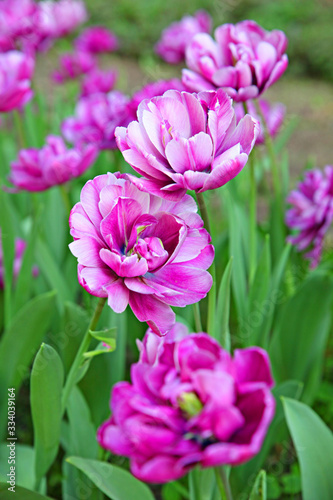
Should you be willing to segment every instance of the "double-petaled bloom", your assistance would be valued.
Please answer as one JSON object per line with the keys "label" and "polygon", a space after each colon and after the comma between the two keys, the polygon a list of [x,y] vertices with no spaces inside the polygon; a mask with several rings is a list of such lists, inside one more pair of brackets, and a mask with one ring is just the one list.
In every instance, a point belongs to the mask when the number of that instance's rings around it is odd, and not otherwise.
{"label": "double-petaled bloom", "polygon": [[114,90],[106,94],[100,93],[94,93],[80,98],[76,106],[75,112],[75,116],[65,119],[62,125],[62,133],[69,142],[76,144],[95,144],[101,149],[116,149],[115,130],[117,126],[127,126],[130,121],[134,118],[132,109],[130,105],[130,99],[120,91]]}
{"label": "double-petaled bloom", "polygon": [[172,23],[170,26],[163,30],[161,38],[156,45],[155,48],[156,53],[164,60],[169,63],[174,64],[180,63],[184,60],[186,47],[194,36],[199,33],[211,33],[212,21],[210,16],[206,11],[200,10],[195,13],[194,16],[184,16],[180,21]]}
{"label": "double-petaled bloom", "polygon": [[96,68],[87,73],[84,78],[81,85],[81,98],[93,94],[98,93],[102,93],[106,94],[112,90],[115,84],[117,77],[117,72],[113,70],[103,70]]}
{"label": "double-petaled bloom", "polygon": [[[266,132],[273,138],[279,133],[284,120],[286,109],[282,103],[270,103],[269,101],[262,99],[258,99],[258,105],[260,109],[260,113],[259,114],[254,102],[250,100],[246,103],[249,114],[258,120],[260,124],[260,131],[256,140],[257,145],[265,143],[265,135],[264,128],[266,128]],[[237,103],[234,105],[237,121],[238,123],[245,115],[243,103]],[[262,123],[262,116],[264,119],[264,123]]]}
{"label": "double-petaled bloom", "polygon": [[117,38],[114,33],[110,31],[102,26],[96,26],[94,27],[90,27],[85,29],[74,42],[76,49],[80,51],[84,51],[95,54],[99,53],[108,52],[112,52],[118,48],[118,42]]}
{"label": "double-petaled bloom", "polygon": [[236,101],[246,101],[257,97],[275,82],[286,70],[288,63],[288,59],[285,53],[287,46],[287,39],[284,33],[278,30],[266,31],[255,22],[246,20],[235,25],[227,24],[218,27],[215,31],[215,41],[210,35],[202,33],[194,36],[186,49],[186,64],[189,69],[183,69],[183,82],[189,90],[194,92],[222,88]]}
{"label": "double-petaled bloom", "polygon": [[34,70],[35,62],[33,56],[17,51],[10,51],[0,55],[0,112],[7,112],[21,108],[32,98],[33,93],[31,89],[31,80]]}
{"label": "double-petaled bloom", "polygon": [[206,296],[212,284],[211,275],[206,271],[214,259],[214,249],[210,242],[210,236],[203,227],[203,221],[197,213],[197,207],[191,196],[186,196],[179,202],[169,202],[139,189],[124,175],[108,173],[97,177],[86,183],[81,192],[80,202],[73,207],[70,217],[70,231],[75,241],[70,244],[70,250],[78,258],[78,278],[81,285],[91,294],[101,297],[107,297],[109,306],[117,313],[123,312],[129,304],[139,321],[146,321],[156,334],[166,334],[175,323],[175,315],[170,306],[182,307],[197,302]]}
{"label": "double-petaled bloom", "polygon": [[59,59],[59,70],[56,70],[53,74],[53,79],[58,83],[62,83],[69,79],[74,79],[78,77],[88,73],[93,70],[96,66],[96,61],[94,57],[89,53],[81,51],[77,51],[75,52],[62,54]]}
{"label": "double-petaled bloom", "polygon": [[85,146],[80,148],[68,149],[61,137],[53,136],[48,136],[46,145],[40,149],[24,149],[20,151],[16,160],[11,163],[11,170],[9,178],[10,182],[14,185],[17,190],[39,191],[43,191],[55,185],[66,183],[70,180],[83,174],[93,163],[97,154],[97,148],[92,145]]}
{"label": "double-petaled bloom", "polygon": [[223,90],[193,94],[171,90],[166,92],[163,96],[144,101],[139,105],[137,113],[138,121],[134,121],[126,128],[117,128],[116,133],[117,143],[125,159],[143,178],[133,178],[133,182],[155,194],[171,200],[179,200],[189,189],[199,193],[222,186],[235,177],[245,166],[259,131],[259,123],[248,114],[237,124],[231,100]]}
{"label": "double-petaled bloom", "polygon": [[333,221],[333,166],[330,165],[325,167],[324,171],[316,169],[305,172],[304,180],[299,183],[296,190],[292,191],[288,196],[287,201],[292,207],[286,212],[286,224],[292,230],[298,231],[296,235],[288,236],[287,240],[297,247],[298,251],[302,251],[307,250],[305,257],[310,260],[310,267],[315,268],[319,263],[321,258],[323,247],[323,241],[326,234]]}
{"label": "double-petaled bloom", "polygon": [[266,432],[274,414],[275,401],[271,391],[273,383],[269,359],[266,351],[258,347],[235,350],[233,358],[213,339],[205,333],[189,334],[185,325],[177,324],[166,336],[158,339],[149,329],[140,347],[141,353],[139,362],[131,366],[131,383],[121,382],[114,386],[111,399],[112,417],[98,429],[98,440],[101,446],[116,454],[129,457],[131,472],[142,481],[160,483],[178,479],[195,466],[212,467],[226,464],[237,465],[249,460],[260,451]]}

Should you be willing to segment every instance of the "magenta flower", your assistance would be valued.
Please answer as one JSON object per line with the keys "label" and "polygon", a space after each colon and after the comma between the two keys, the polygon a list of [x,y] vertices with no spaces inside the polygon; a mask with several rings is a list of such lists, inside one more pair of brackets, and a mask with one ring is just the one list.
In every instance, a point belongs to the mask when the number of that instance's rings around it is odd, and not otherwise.
{"label": "magenta flower", "polygon": [[188,189],[201,193],[206,190],[215,189],[225,184],[237,175],[243,168],[254,145],[259,129],[258,122],[249,115],[243,118],[237,126],[232,102],[223,90],[216,92],[203,92],[196,95],[185,92],[169,91],[162,96],[143,101],[138,108],[138,122],[133,122],[126,128],[117,128],[116,133],[117,143],[125,159],[144,179],[133,178],[133,182],[155,194],[171,200],[179,200]]}
{"label": "magenta flower", "polygon": [[286,213],[286,224],[290,229],[298,231],[298,234],[288,237],[286,240],[295,245],[298,251],[309,250],[304,256],[310,260],[310,267],[315,268],[319,264],[322,254],[324,237],[332,222],[333,218],[333,166],[330,165],[325,167],[324,172],[316,169],[305,172],[304,180],[299,183],[296,190],[292,191],[286,201],[293,206]]}
{"label": "magenta flower", "polygon": [[77,104],[74,117],[67,118],[62,125],[62,131],[66,139],[70,142],[77,144],[95,144],[101,149],[116,149],[115,130],[117,126],[127,126],[129,122],[133,119],[133,113],[130,106],[130,99],[119,91],[114,90],[106,94],[99,93],[80,98]]}
{"label": "magenta flower", "polygon": [[114,33],[110,31],[102,26],[96,26],[87,28],[83,31],[75,41],[74,44],[77,50],[81,51],[85,51],[93,54],[107,52],[112,52],[118,48],[118,40]]}
{"label": "magenta flower", "polygon": [[164,60],[169,63],[174,64],[180,63],[184,60],[186,47],[193,37],[195,35],[199,33],[211,33],[212,20],[209,14],[203,10],[195,12],[194,16],[185,16],[178,22],[173,23],[163,31],[160,39],[155,48],[155,52]]}
{"label": "magenta flower", "polygon": [[98,93],[108,93],[114,87],[117,77],[117,72],[113,70],[101,70],[96,68],[88,73],[84,78],[82,82],[81,89],[81,96],[84,97],[91,94]]}
{"label": "magenta flower", "polygon": [[197,92],[210,89],[222,88],[236,101],[244,101],[258,97],[282,75],[288,66],[288,59],[285,53],[287,45],[287,39],[284,33],[278,30],[266,31],[253,21],[244,21],[235,25],[229,24],[222,25],[215,30],[215,41],[210,35],[201,33],[193,37],[186,50],[186,63],[189,69],[183,69],[183,82],[189,90]]}
{"label": "magenta flower", "polygon": [[159,81],[149,83],[133,94],[131,105],[135,114],[138,107],[141,102],[145,99],[151,99],[154,97],[163,95],[167,90],[171,90],[184,91],[185,87],[179,79],[175,78],[168,80],[157,80]]}
{"label": "magenta flower", "polygon": [[114,386],[111,399],[112,416],[98,429],[98,440],[101,446],[114,453],[129,457],[131,470],[136,477],[147,482],[162,483],[180,478],[195,466],[210,467],[227,464],[237,465],[249,460],[260,451],[266,433],[274,414],[275,400],[270,390],[273,384],[268,354],[258,346],[235,351],[233,359],[216,341],[204,333],[188,334],[187,328],[177,322],[172,331],[166,337],[158,338],[149,329],[142,343],[138,342],[141,352],[140,361],[131,367],[132,383],[120,382]]}
{"label": "magenta flower", "polygon": [[33,93],[31,89],[31,79],[33,74],[35,62],[33,57],[18,51],[10,51],[0,55],[0,112],[6,112],[21,108],[23,106],[32,98]]}
{"label": "magenta flower", "polygon": [[[26,243],[23,239],[17,238],[15,240],[15,254],[13,264],[13,280],[15,281],[19,274],[22,265],[22,261],[24,253],[26,247]],[[5,286],[5,275],[3,261],[2,236],[0,229],[0,231],[0,289],[3,289]],[[33,276],[38,276],[38,268],[34,267],[32,271]]]}
{"label": "magenta flower", "polygon": [[39,6],[41,10],[41,26],[46,30],[53,35],[54,38],[60,38],[72,32],[81,24],[87,21],[88,17],[84,2],[80,0],[61,0],[55,1],[49,0],[45,0],[40,2]]}
{"label": "magenta flower", "polygon": [[[286,107],[281,103],[270,104],[267,100],[261,99],[257,101],[265,121],[266,126],[271,137],[274,138],[279,132],[285,116]],[[259,121],[260,125],[260,131],[256,140],[256,145],[263,144],[265,141],[264,126],[253,101],[248,100],[247,105],[249,114]],[[244,108],[242,103],[236,103],[234,107],[236,115],[237,123],[245,116]]]}
{"label": "magenta flower", "polygon": [[90,54],[86,52],[82,52],[77,51],[72,53],[66,53],[60,56],[59,60],[60,64],[60,69],[53,73],[53,79],[58,83],[62,83],[69,79],[74,79],[87,73],[95,69],[96,65],[96,61],[94,57]]}
{"label": "magenta flower", "polygon": [[25,149],[20,151],[17,159],[11,163],[11,172],[9,178],[10,182],[19,190],[38,191],[43,191],[55,185],[62,184],[75,177],[82,175],[93,163],[97,154],[97,149],[94,145],[89,145],[83,148],[67,149],[66,145],[61,137],[53,136],[48,136],[46,145],[40,149]]}
{"label": "magenta flower", "polygon": [[82,190],[80,200],[71,211],[70,222],[71,234],[75,241],[70,244],[70,250],[78,259],[78,278],[81,285],[91,294],[101,297],[108,297],[108,304],[117,313],[123,312],[129,304],[139,321],[146,321],[156,334],[164,334],[171,329],[175,321],[175,316],[169,305],[181,307],[197,302],[206,296],[212,284],[212,278],[206,270],[212,263],[214,256],[214,249],[210,242],[210,236],[203,227],[203,222],[197,213],[197,206],[191,196],[186,196],[178,203],[168,202],[138,189],[126,175],[108,173],[97,177],[86,183]]}

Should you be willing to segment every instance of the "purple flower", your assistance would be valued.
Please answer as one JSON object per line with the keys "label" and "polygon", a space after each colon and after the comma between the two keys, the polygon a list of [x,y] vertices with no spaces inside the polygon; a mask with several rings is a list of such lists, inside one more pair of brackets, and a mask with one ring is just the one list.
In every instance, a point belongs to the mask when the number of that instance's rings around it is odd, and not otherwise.
{"label": "purple flower", "polygon": [[31,79],[33,74],[35,62],[33,57],[18,51],[10,51],[0,55],[0,112],[6,112],[21,108],[23,106],[32,98],[33,93],[31,89]]}
{"label": "purple flower", "polygon": [[107,52],[112,52],[118,48],[118,41],[116,36],[110,31],[102,26],[96,26],[87,28],[83,31],[75,41],[74,44],[77,50],[81,51],[85,51],[93,54]]}
{"label": "purple flower", "polygon": [[175,316],[169,305],[181,307],[197,302],[206,296],[212,284],[212,278],[206,270],[212,263],[214,256],[214,249],[210,242],[210,236],[203,227],[203,222],[197,213],[197,207],[192,197],[186,196],[178,203],[168,202],[138,189],[126,175],[108,173],[97,177],[86,183],[82,190],[80,200],[72,209],[70,219],[71,234],[75,241],[70,244],[70,250],[78,259],[78,278],[81,285],[91,294],[101,297],[108,297],[108,304],[117,313],[123,312],[129,304],[139,321],[146,321],[156,334],[165,334],[174,324]]}
{"label": "purple flower", "polygon": [[145,99],[151,99],[154,97],[163,95],[167,90],[171,90],[184,91],[185,87],[179,79],[175,78],[168,80],[157,80],[159,81],[149,83],[133,94],[131,105],[133,109],[133,113],[136,113],[138,107],[141,102]]}
{"label": "purple flower", "polygon": [[[285,106],[281,103],[270,104],[267,100],[261,99],[257,101],[265,121],[266,126],[271,137],[275,137],[280,130],[285,116]],[[247,106],[249,114],[259,121],[260,125],[260,131],[256,141],[256,145],[263,144],[265,141],[264,126],[255,106],[254,101],[247,101]],[[237,120],[237,124],[245,115],[244,109],[242,103],[236,103],[234,106]]]}
{"label": "purple flower", "polygon": [[116,149],[115,130],[117,126],[127,126],[129,122],[133,119],[133,113],[130,107],[130,99],[119,91],[114,90],[106,94],[99,93],[80,98],[77,104],[75,112],[75,116],[67,118],[62,125],[62,131],[66,139],[70,142],[77,144],[95,144],[101,149]]}
{"label": "purple flower", "polygon": [[97,149],[94,145],[89,145],[83,148],[67,149],[66,145],[61,137],[53,136],[48,136],[46,145],[40,149],[25,149],[20,151],[17,160],[11,163],[11,171],[9,179],[18,190],[39,191],[43,191],[55,185],[62,184],[73,178],[81,175],[91,166],[95,159],[97,154]]}
{"label": "purple flower", "polygon": [[53,79],[58,83],[62,83],[69,79],[74,79],[87,73],[95,69],[96,65],[96,61],[94,57],[90,54],[86,52],[78,51],[71,53],[66,53],[61,56],[59,60],[60,64],[60,69],[53,73]]}
{"label": "purple flower", "polygon": [[111,399],[112,416],[98,429],[98,440],[101,446],[114,453],[129,457],[132,473],[142,481],[160,483],[178,479],[195,466],[208,467],[226,464],[237,465],[249,460],[260,451],[266,433],[274,414],[275,400],[270,390],[274,384],[267,352],[257,346],[235,351],[233,358],[205,333],[189,334],[185,326],[177,323],[166,337],[158,338],[149,329],[144,339],[139,345],[141,352],[140,361],[131,367],[131,383],[121,382],[114,386]]}
{"label": "purple flower", "polygon": [[183,82],[189,90],[197,92],[210,89],[222,88],[236,101],[244,101],[258,97],[262,93],[276,81],[286,70],[288,63],[288,59],[285,52],[287,45],[287,39],[284,33],[278,30],[266,31],[253,21],[244,21],[235,25],[229,24],[222,25],[215,30],[215,41],[210,35],[202,33],[193,37],[186,50],[186,63],[189,69],[183,69]]}
{"label": "purple flower", "polygon": [[96,68],[88,73],[84,78],[82,82],[81,91],[81,96],[84,97],[91,94],[98,93],[102,93],[106,94],[114,87],[117,77],[117,72],[113,70],[101,70]]}
{"label": "purple flower", "polygon": [[203,10],[195,12],[194,16],[184,16],[181,21],[172,23],[171,25],[162,32],[161,38],[155,47],[156,53],[164,60],[169,63],[174,64],[180,63],[184,60],[186,47],[193,37],[195,35],[199,33],[211,33],[212,20],[209,14]]}
{"label": "purple flower", "polygon": [[[13,278],[15,282],[19,274],[22,265],[22,261],[24,253],[26,247],[26,243],[23,239],[17,238],[15,240],[15,252],[13,264]],[[5,286],[5,275],[3,261],[2,236],[0,229],[0,231],[0,289],[3,289]],[[33,276],[38,276],[38,268],[34,267],[32,271]]]}
{"label": "purple flower", "polygon": [[289,228],[298,231],[298,235],[290,236],[286,239],[297,247],[298,251],[309,250],[304,256],[310,260],[310,267],[314,268],[319,264],[322,254],[324,237],[332,222],[333,218],[333,166],[330,165],[325,167],[324,172],[318,169],[310,170],[305,172],[304,180],[299,183],[296,190],[292,191],[286,201],[293,206],[286,213],[286,223]]}
{"label": "purple flower", "polygon": [[78,26],[86,21],[88,17],[84,2],[80,0],[61,0],[57,1],[45,0],[40,2],[39,6],[41,10],[41,18],[40,22],[43,29],[48,31],[55,38],[60,38],[74,31]]}
{"label": "purple flower", "polygon": [[171,200],[179,200],[188,189],[200,192],[217,188],[225,184],[239,173],[247,162],[248,156],[254,145],[259,129],[258,122],[249,115],[243,118],[237,126],[232,102],[224,91],[210,92],[202,92],[196,95],[185,92],[171,91],[166,92],[163,96],[143,101],[138,108],[138,121],[131,122],[127,128],[117,128],[116,133],[117,143],[125,159],[144,179],[133,178],[133,182],[155,194]]}

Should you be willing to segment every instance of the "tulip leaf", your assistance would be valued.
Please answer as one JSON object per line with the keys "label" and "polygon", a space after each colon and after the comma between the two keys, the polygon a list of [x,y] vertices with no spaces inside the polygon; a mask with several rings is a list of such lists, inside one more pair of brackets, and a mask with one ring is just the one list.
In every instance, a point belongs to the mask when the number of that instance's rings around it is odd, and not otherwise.
{"label": "tulip leaf", "polygon": [[79,306],[71,302],[66,302],[65,305],[64,314],[62,318],[61,328],[61,332],[58,332],[57,337],[59,340],[58,344],[61,346],[61,354],[66,374],[69,371],[70,367],[73,362],[83,337],[89,325],[90,318],[86,310]]}
{"label": "tulip leaf", "polygon": [[264,300],[266,299],[269,287],[270,281],[271,264],[270,251],[270,239],[268,234],[265,238],[265,243],[257,266],[252,284],[250,288],[249,295],[249,309],[250,313],[256,310],[257,307],[261,305]]}
{"label": "tulip leaf", "polygon": [[10,326],[4,333],[0,345],[0,422],[5,423],[5,419],[7,392],[7,387],[14,387],[18,390],[24,377],[29,374],[29,366],[37,349],[41,342],[52,319],[52,314],[55,304],[55,292],[53,291],[37,297],[28,302],[16,315],[13,319]]}
{"label": "tulip leaf", "polygon": [[0,226],[1,230],[0,235],[0,242],[2,246],[4,275],[4,308],[5,326],[8,326],[12,318],[12,296],[13,274],[13,267],[15,252],[15,247],[14,226],[12,214],[8,200],[8,194],[1,189],[0,190]]}
{"label": "tulip leaf", "polygon": [[249,497],[249,500],[266,500],[267,498],[267,489],[266,478],[266,474],[265,470],[261,470],[258,474]]}
{"label": "tulip leaf", "polygon": [[113,327],[108,329],[100,331],[89,331],[90,335],[94,338],[111,346],[112,345],[116,346],[115,345],[115,341],[117,332],[117,327]]}
{"label": "tulip leaf", "polygon": [[59,445],[62,415],[61,406],[61,398],[64,376],[63,366],[60,357],[54,348],[46,344],[42,344],[36,356],[33,366],[31,376],[31,390],[30,399],[34,433],[34,445],[36,452],[35,464],[37,484],[48,470],[56,457]]}
{"label": "tulip leaf", "polygon": [[[51,497],[42,495],[34,491],[29,490],[25,488],[15,485],[15,500],[53,500]],[[12,500],[13,496],[13,492],[7,489],[11,486],[9,484],[4,482],[0,482],[0,494],[1,500]]]}
{"label": "tulip leaf", "polygon": [[232,271],[233,261],[233,257],[231,257],[226,267],[222,277],[218,293],[216,313],[215,318],[214,337],[219,341],[223,348],[224,348],[230,352],[231,345],[230,336],[229,324],[230,304],[230,287]]}
{"label": "tulip leaf", "polygon": [[77,457],[68,457],[66,461],[73,465],[86,474],[86,475],[107,497],[113,500],[127,500],[137,498],[141,500],[154,500],[154,496],[148,486],[134,477],[130,473],[123,469],[105,462]]}
{"label": "tulip leaf", "polygon": [[303,403],[287,398],[283,398],[282,401],[288,426],[293,440],[300,465],[301,473],[303,500],[311,500],[315,499],[326,500],[331,500],[333,497],[333,436],[331,431],[314,411],[308,406]]}
{"label": "tulip leaf", "polygon": [[98,355],[111,352],[115,350],[116,346],[116,344],[115,339],[112,339],[108,340],[109,344],[107,346],[103,344],[103,342],[99,343],[94,350],[86,352],[83,355],[85,359],[89,359]]}

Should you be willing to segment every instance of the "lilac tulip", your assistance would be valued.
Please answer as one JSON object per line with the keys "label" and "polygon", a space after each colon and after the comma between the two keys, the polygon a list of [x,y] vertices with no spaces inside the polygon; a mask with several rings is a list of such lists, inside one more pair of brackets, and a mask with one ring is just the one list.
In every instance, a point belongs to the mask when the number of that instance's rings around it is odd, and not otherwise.
{"label": "lilac tulip", "polygon": [[102,93],[106,94],[112,90],[115,84],[117,77],[117,72],[113,70],[101,70],[96,68],[84,76],[81,87],[81,98],[93,94],[98,93]]}
{"label": "lilac tulip", "polygon": [[133,94],[131,104],[134,113],[136,113],[138,107],[141,102],[145,99],[151,99],[154,97],[163,95],[167,90],[171,90],[184,91],[185,87],[179,79],[174,78],[169,80],[160,80],[153,82],[149,83]]}
{"label": "lilac tulip", "polygon": [[304,256],[310,260],[310,267],[315,268],[319,263],[321,258],[323,247],[323,240],[333,220],[333,166],[330,165],[325,167],[324,171],[316,169],[305,172],[304,180],[299,183],[296,190],[292,191],[288,196],[287,201],[291,206],[286,215],[286,223],[289,228],[298,232],[298,234],[288,237],[287,240],[297,247],[298,251],[309,250]]}
{"label": "lilac tulip", "polygon": [[70,180],[83,174],[93,163],[97,154],[97,149],[94,145],[89,145],[83,148],[67,149],[66,145],[61,137],[53,136],[47,136],[47,143],[43,148],[39,149],[34,148],[21,150],[17,159],[11,163],[11,172],[9,178],[10,182],[19,190],[38,191],[43,191],[55,185],[62,184]]}
{"label": "lilac tulip", "polygon": [[278,30],[266,31],[253,21],[246,20],[235,25],[227,24],[218,27],[215,31],[215,41],[210,35],[201,33],[193,37],[186,50],[186,62],[188,69],[183,69],[183,82],[190,91],[196,92],[222,88],[236,101],[244,101],[258,97],[282,75],[288,66],[288,59],[285,53],[287,45],[287,39],[284,33]]}
{"label": "lilac tulip", "polygon": [[85,51],[93,54],[107,52],[112,52],[118,48],[118,41],[116,36],[110,31],[102,26],[96,26],[87,28],[83,31],[75,41],[74,44],[77,50],[81,51]]}
{"label": "lilac tulip", "polygon": [[131,470],[136,477],[147,482],[161,483],[176,480],[198,465],[205,468],[227,464],[237,465],[249,460],[259,452],[275,410],[275,401],[271,391],[273,382],[268,354],[263,349],[256,347],[236,350],[233,358],[213,339],[205,333],[189,334],[185,326],[177,323],[165,338],[158,338],[149,329],[144,339],[139,345],[141,352],[140,361],[131,367],[131,383],[121,382],[114,386],[111,399],[112,416],[98,429],[98,440],[101,446],[114,453],[129,457]]}
{"label": "lilac tulip", "polygon": [[155,47],[155,52],[164,60],[169,63],[174,64],[180,63],[184,60],[186,47],[193,37],[195,35],[199,33],[211,33],[212,21],[210,16],[206,11],[200,10],[195,13],[194,16],[185,16],[178,22],[174,22],[162,32],[161,38]]}
{"label": "lilac tulip", "polygon": [[62,130],[63,134],[68,141],[75,144],[95,144],[101,149],[116,149],[115,130],[117,126],[127,126],[129,122],[133,119],[133,113],[130,106],[130,99],[119,91],[114,90],[106,94],[99,93],[93,94],[80,98],[77,104],[75,112],[75,116],[67,118],[62,125]]}
{"label": "lilac tulip", "polygon": [[185,92],[167,91],[163,96],[143,101],[139,106],[137,114],[138,121],[131,122],[127,128],[118,128],[116,132],[117,144],[127,162],[140,174],[146,178],[133,178],[133,182],[168,200],[179,200],[189,189],[199,193],[222,186],[235,177],[243,168],[254,145],[259,129],[259,123],[248,114],[236,126],[236,119],[231,100],[223,90],[215,92],[202,92],[196,95]]}
{"label": "lilac tulip", "polygon": [[75,79],[78,77],[88,73],[93,70],[96,66],[96,61],[94,57],[90,54],[86,52],[79,52],[61,54],[59,61],[60,63],[60,69],[55,71],[53,75],[54,82],[61,83],[69,79]]}
{"label": "lilac tulip", "polygon": [[10,51],[0,55],[0,112],[7,112],[23,107],[32,97],[33,93],[31,89],[31,79],[33,74],[35,62],[33,56],[17,51]]}
{"label": "lilac tulip", "polygon": [[[265,120],[265,124],[262,123],[262,120],[253,101],[247,101],[247,107],[249,114],[258,120],[260,124],[260,131],[256,140],[257,145],[265,143],[265,138],[264,127],[266,127],[267,131],[273,139],[279,132],[284,120],[286,108],[282,103],[276,103],[272,104],[266,100],[259,98],[258,103],[261,113]],[[234,107],[238,124],[245,115],[243,103],[236,103]]]}
{"label": "lilac tulip", "polygon": [[70,245],[70,250],[78,260],[78,278],[81,285],[90,293],[96,296],[108,298],[108,304],[115,312],[120,313],[129,305],[139,321],[146,322],[158,335],[168,333],[175,321],[175,315],[169,306],[182,307],[197,302],[206,296],[212,284],[211,275],[206,271],[213,261],[214,249],[210,242],[210,236],[203,227],[203,222],[197,213],[197,207],[192,197],[186,196],[178,203],[168,202],[138,189],[126,175],[108,173],[97,177],[86,183],[82,190],[80,200],[71,211],[70,220],[71,234],[75,240]]}

